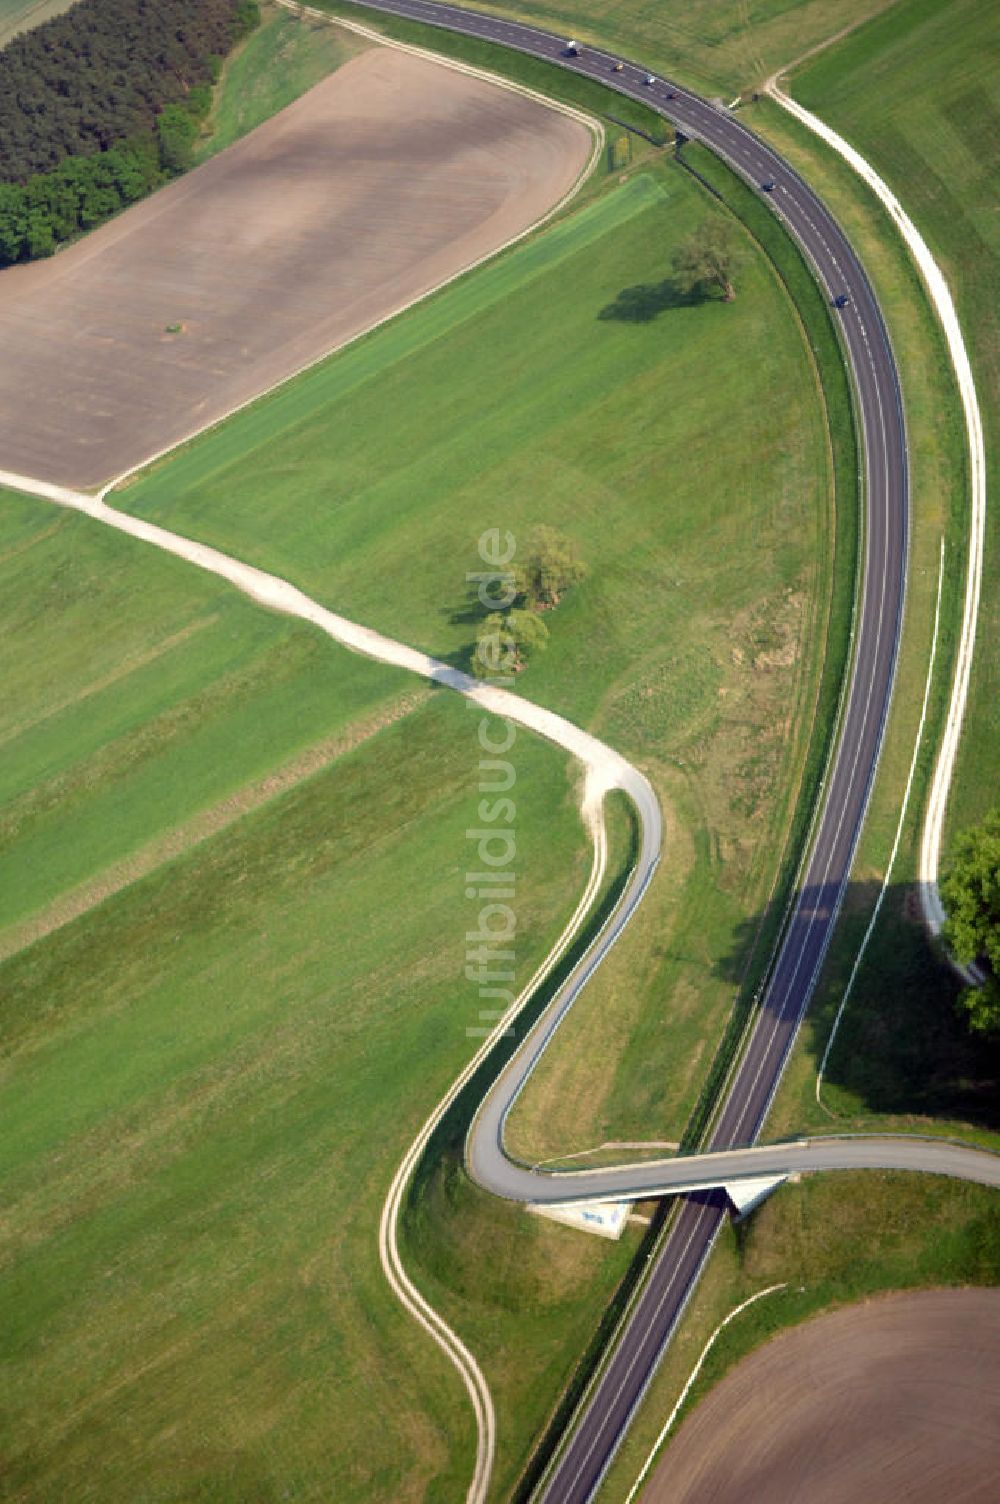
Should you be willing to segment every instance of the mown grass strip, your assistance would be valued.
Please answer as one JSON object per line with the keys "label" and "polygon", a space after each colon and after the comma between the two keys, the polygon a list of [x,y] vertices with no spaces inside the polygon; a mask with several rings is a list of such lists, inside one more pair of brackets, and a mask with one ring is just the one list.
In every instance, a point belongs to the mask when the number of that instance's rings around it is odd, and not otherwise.
{"label": "mown grass strip", "polygon": [[[989,494],[995,497],[1000,479],[1000,325],[1000,249],[993,187],[1000,169],[1000,89],[995,61],[998,38],[997,10],[970,0],[904,0],[795,72],[789,83],[793,95],[861,150],[894,191],[926,240],[951,288],[975,374],[986,439]],[[996,507],[988,507],[984,583],[972,687],[949,809],[950,832],[980,818],[994,798],[990,777],[1000,728],[1000,654],[991,650],[1000,635],[1000,595],[990,586],[1000,574],[1000,524]],[[949,563],[964,571],[968,500],[964,425],[953,373],[934,314],[933,358],[941,362],[944,399],[928,411],[913,412],[906,380],[911,440],[918,464],[934,465],[934,449],[958,482],[956,515],[948,520],[947,535],[963,548]],[[870,206],[864,234],[892,244],[900,268],[890,270],[887,292],[912,288],[913,307],[927,309],[927,293],[886,212],[846,166],[836,174],[857,204]],[[827,154],[811,137],[805,149],[819,161]],[[942,626],[952,627],[951,613],[942,609]],[[766,123],[775,118],[773,105],[763,117]]]}

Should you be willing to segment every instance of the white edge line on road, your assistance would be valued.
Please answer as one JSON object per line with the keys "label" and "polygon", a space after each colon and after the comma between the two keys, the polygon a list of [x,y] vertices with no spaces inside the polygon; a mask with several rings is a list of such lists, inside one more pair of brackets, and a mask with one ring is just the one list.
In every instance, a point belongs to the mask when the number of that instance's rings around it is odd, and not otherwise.
{"label": "white edge line on road", "polygon": [[[951,291],[925,240],[884,180],[855,148],[825,123],[784,92],[774,78],[767,83],[766,91],[789,113],[842,156],[881,201],[898,230],[920,274],[943,331],[958,384],[966,426],[970,467],[970,531],[962,625],[947,717],[928,798],[919,852],[918,885],[923,920],[932,936],[939,936],[946,917],[938,886],[940,856],[947,801],[956,762],[968,697],[982,584],[986,507],[986,460],[981,414],[971,365]],[[963,967],[952,961],[965,982],[975,984],[983,979],[975,967]]]}
{"label": "white edge line on road", "polygon": [[[397,1242],[398,1218],[409,1177],[435,1128],[492,1047],[526,1005],[540,981],[572,943],[599,892],[605,872],[607,849],[601,800],[608,787],[627,787],[628,763],[574,726],[575,736],[552,735],[556,721],[569,732],[569,723],[540,713],[549,724],[541,732],[583,761],[588,771],[583,813],[593,837],[594,859],[590,877],[575,911],[540,967],[425,1122],[400,1165],[384,1203],[380,1226],[380,1256],[388,1281],[403,1305],[443,1350],[458,1371],[473,1403],[477,1427],[477,1461],[467,1496],[468,1504],[482,1504],[489,1486],[495,1441],[495,1412],[484,1375],[468,1349],[418,1291],[403,1269]],[[943,917],[936,882],[941,826],[967,694],[980,587],[985,488],[981,425],[970,368],[948,288],[922,240],[884,185],[851,147],[774,87],[778,101],[846,156],[886,203],[912,248],[943,322],[963,394],[973,460],[973,519],[965,617],[946,736],[935,774],[935,790],[943,778],[943,792],[929,811],[921,854],[921,891],[927,922],[936,934]],[[0,483],[74,508],[225,577],[263,604],[312,621],[351,649],[420,673],[432,660],[335,616],[286,584],[213,550],[107,506],[102,498],[122,481],[268,394],[272,386],[101,486],[97,498],[41,481],[0,472]],[[488,72],[397,41],[376,31],[306,8],[308,13],[377,41],[513,90],[583,122],[595,141],[591,157],[573,187],[548,213],[514,237],[379,321],[384,323],[529,235],[565,207],[591,172],[604,142],[603,127],[589,116]],[[503,693],[503,704],[488,704],[486,694],[460,690],[496,714],[507,715],[537,732],[540,708]],[[751,1302],[781,1286],[760,1292],[730,1314],[712,1337],[666,1426],[665,1435],[720,1330]],[[978,466],[960,361],[964,360],[979,439]],[[591,748],[606,752],[617,768],[612,771],[588,754]],[[903,225],[904,220],[927,258],[931,272],[926,271]],[[947,310],[957,332],[957,347],[950,338]],[[334,353],[329,350],[303,367],[303,371]],[[976,510],[977,477],[982,489],[982,506]],[[943,303],[935,295],[935,276],[943,291]],[[938,921],[927,907],[934,899],[937,905]],[[933,871],[929,883],[922,881],[927,870]],[[939,803],[936,825],[930,818]]]}
{"label": "white edge line on road", "polygon": [[434,1130],[479,1066],[531,999],[544,977],[565,953],[585,921],[601,889],[607,866],[607,841],[602,802],[607,791],[645,782],[642,775],[611,749],[570,722],[506,690],[478,682],[413,649],[335,615],[289,583],[205,545],[114,508],[98,497],[0,470],[0,485],[65,506],[218,576],[268,608],[312,623],[349,649],[380,662],[387,662],[458,691],[489,714],[504,716],[557,744],[583,764],[585,775],[581,812],[594,848],[590,876],[570,919],[531,978],[422,1125],[396,1172],[383,1205],[379,1233],[380,1260],[389,1285],[407,1312],[426,1330],[456,1368],[472,1402],[477,1428],[476,1460],[466,1504],[483,1504],[488,1492],[495,1448],[496,1416],[487,1381],[472,1353],[419,1291],[404,1269],[398,1246],[398,1220],[411,1175]]}
{"label": "white edge line on road", "polygon": [[[383,46],[411,54],[523,96],[582,124],[592,135],[592,152],[574,183],[550,209],[512,237],[462,267],[423,292],[397,305],[350,338],[340,341],[285,374],[269,386],[240,401],[92,490],[101,500],[132,477],[220,425],[371,334],[521,242],[552,220],[576,197],[593,172],[604,149],[606,134],[602,123],[584,111],[481,68],[397,40],[359,24],[307,7],[302,8],[313,18],[352,31]],[[293,13],[299,8],[288,0],[275,1]],[[42,494],[39,488],[42,483],[31,480],[34,494]],[[69,488],[56,487],[71,495]]]}
{"label": "white edge line on road", "polygon": [[927,712],[937,648],[945,557],[945,544],[942,536],[940,547],[939,572],[931,649],[920,717],[894,841],[888,860],[882,884],[867,928],[858,951],[828,1038],[816,1077],[815,1094],[817,1104],[832,1117],[837,1116],[821,1101],[821,1086],[828,1061],[844,1012],[869,943],[874,931],[888,887],[900,843],[919,754]]}
{"label": "white edge line on road", "polygon": [[631,1504],[636,1497],[657,1455],[674,1424],[692,1388],[698,1377],[710,1351],[723,1330],[738,1316],[750,1306],[766,1296],[787,1288],[787,1282],[782,1282],[759,1291],[738,1305],[722,1320],[708,1339],[677,1400],[655,1441],[636,1479],[623,1504]]}

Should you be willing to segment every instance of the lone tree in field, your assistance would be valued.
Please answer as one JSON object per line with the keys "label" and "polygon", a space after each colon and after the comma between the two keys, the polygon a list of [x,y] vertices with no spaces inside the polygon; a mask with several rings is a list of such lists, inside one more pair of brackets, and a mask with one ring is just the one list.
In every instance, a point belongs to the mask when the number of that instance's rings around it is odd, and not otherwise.
{"label": "lone tree in field", "polygon": [[677,247],[672,262],[675,279],[689,293],[707,295],[716,290],[721,291],[724,301],[732,301],[736,295],[733,279],[737,257],[733,236],[729,227],[723,220],[711,219],[706,221]]}
{"label": "lone tree in field", "polygon": [[566,590],[581,582],[586,577],[586,567],[579,558],[575,544],[550,526],[541,526],[534,532],[531,551],[525,561],[516,571],[516,580],[519,596],[529,608],[544,609],[556,606]]}
{"label": "lone tree in field", "polygon": [[[528,658],[545,647],[549,633],[541,613],[558,605],[563,593],[585,577],[586,571],[573,543],[551,527],[543,526],[533,531],[529,553],[524,560],[501,574],[482,575],[478,572],[469,576],[471,580],[487,581],[490,593],[484,594],[482,582],[475,594],[483,606],[495,603],[498,607],[479,622],[471,656],[472,670],[476,677],[485,679],[516,674],[526,667]],[[505,586],[500,594],[491,593],[496,583]]]}
{"label": "lone tree in field", "polygon": [[473,671],[476,677],[485,679],[519,673],[526,665],[526,660],[535,652],[544,649],[548,639],[548,629],[538,615],[529,610],[512,610],[505,613],[498,612],[488,615],[479,626],[472,659]]}
{"label": "lone tree in field", "polygon": [[987,974],[983,986],[966,989],[960,996],[960,1006],[967,1015],[970,1028],[976,1033],[1000,1035],[1000,808],[993,808],[980,826],[965,831],[956,841],[953,859],[941,883],[941,893],[948,915],[943,935],[958,960],[965,965],[977,960],[985,963]]}

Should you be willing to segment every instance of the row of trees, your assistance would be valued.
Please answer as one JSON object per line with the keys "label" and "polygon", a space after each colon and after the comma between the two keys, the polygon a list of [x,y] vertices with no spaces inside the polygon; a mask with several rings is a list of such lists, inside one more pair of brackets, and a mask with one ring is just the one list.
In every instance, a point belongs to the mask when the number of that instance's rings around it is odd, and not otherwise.
{"label": "row of trees", "polygon": [[472,666],[475,676],[484,679],[514,674],[522,671],[531,655],[545,648],[549,633],[542,614],[557,607],[566,590],[581,582],[586,577],[586,568],[578,556],[575,545],[551,527],[541,526],[533,532],[531,549],[525,558],[495,580],[500,587],[498,594],[485,599],[502,607],[488,614],[479,624],[472,653]]}
{"label": "row of trees", "polygon": [[257,0],[80,0],[68,12],[13,39],[0,53],[0,181],[25,185],[33,176],[51,171],[68,157],[87,156],[153,131],[157,115],[168,105],[182,103],[196,85],[212,85],[221,61],[237,39],[258,23]]}

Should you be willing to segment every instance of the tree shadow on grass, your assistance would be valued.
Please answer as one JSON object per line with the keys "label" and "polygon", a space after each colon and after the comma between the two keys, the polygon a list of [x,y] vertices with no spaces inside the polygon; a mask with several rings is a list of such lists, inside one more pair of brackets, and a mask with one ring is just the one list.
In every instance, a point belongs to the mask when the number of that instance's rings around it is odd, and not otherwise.
{"label": "tree shadow on grass", "polygon": [[[1000,1125],[1000,1042],[972,1034],[955,1003],[962,985],[928,937],[921,921],[915,884],[890,884],[874,931],[842,1017],[824,1076],[828,1086],[842,1088],[862,1111],[959,1118],[986,1126]],[[817,1064],[822,1056],[881,887],[866,880],[849,884],[826,967],[803,1024],[804,1043]],[[760,926],[756,917],[735,928],[729,953],[716,964],[715,973],[738,987],[744,982],[748,959]],[[802,896],[806,910],[827,908],[835,899],[834,891],[819,888]]]}
{"label": "tree shadow on grass", "polygon": [[624,288],[618,293],[614,301],[602,308],[597,316],[599,320],[632,323],[651,323],[662,313],[670,309],[695,306],[709,300],[703,291],[685,289],[671,277],[657,283],[639,284]]}

